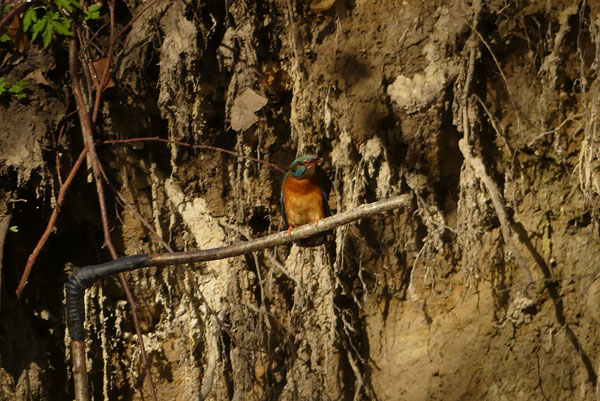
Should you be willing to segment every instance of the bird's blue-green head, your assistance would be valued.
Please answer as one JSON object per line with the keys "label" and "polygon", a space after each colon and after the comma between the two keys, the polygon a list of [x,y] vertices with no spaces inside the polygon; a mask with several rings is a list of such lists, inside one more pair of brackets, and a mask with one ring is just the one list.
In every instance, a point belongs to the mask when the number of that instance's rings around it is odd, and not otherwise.
{"label": "bird's blue-green head", "polygon": [[314,175],[316,170],[316,166],[321,164],[320,159],[310,155],[304,155],[295,159],[290,166],[288,174],[291,174],[294,178],[299,179],[303,179],[310,178]]}

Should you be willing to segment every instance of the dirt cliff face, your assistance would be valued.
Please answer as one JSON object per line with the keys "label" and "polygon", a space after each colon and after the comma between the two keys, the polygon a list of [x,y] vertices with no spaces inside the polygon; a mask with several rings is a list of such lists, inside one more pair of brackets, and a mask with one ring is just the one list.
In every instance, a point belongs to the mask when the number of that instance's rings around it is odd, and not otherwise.
{"label": "dirt cliff face", "polygon": [[[600,6],[593,2],[518,2],[314,1],[276,1],[262,2],[159,1],[142,14],[118,43],[110,74],[116,86],[106,89],[95,134],[99,156],[112,185],[122,193],[123,201],[107,186],[107,203],[112,237],[121,255],[167,251],[157,236],[175,251],[212,248],[282,230],[279,197],[283,173],[248,156],[286,168],[297,154],[315,154],[324,159],[323,171],[332,183],[329,204],[334,213],[402,193],[412,194],[411,207],[338,228],[328,245],[312,248],[289,246],[197,265],[149,268],[128,274],[159,399],[268,400],[342,399],[347,400],[499,400],[597,399],[599,299],[600,238],[598,204],[600,189],[599,79]],[[2,244],[0,326],[0,399],[49,400],[73,398],[69,343],[65,322],[63,285],[73,269],[110,260],[104,244],[93,175],[80,171],[67,195],[55,228],[35,266],[22,298],[13,295],[26,261],[49,219],[60,185],[84,146],[72,96],[64,46],[42,50],[33,45],[22,57],[7,46],[0,74],[14,80],[30,77],[27,100],[0,97],[0,239]],[[88,366],[93,399],[150,399],[128,304],[117,279],[109,278],[96,283],[86,294]],[[135,1],[117,2],[117,25],[122,28],[144,5]],[[101,142],[145,137],[150,139],[127,143]]]}

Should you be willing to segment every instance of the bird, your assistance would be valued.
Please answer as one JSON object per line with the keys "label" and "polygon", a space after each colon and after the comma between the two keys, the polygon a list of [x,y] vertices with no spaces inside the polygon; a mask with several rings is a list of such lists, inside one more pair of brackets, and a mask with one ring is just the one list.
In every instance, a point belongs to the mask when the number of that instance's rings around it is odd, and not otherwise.
{"label": "bird", "polygon": [[[304,155],[297,158],[293,161],[284,177],[281,191],[280,200],[282,212],[283,224],[288,227],[288,235],[296,227],[311,223],[315,223],[320,220],[330,215],[328,204],[328,196],[322,185],[322,180],[318,171],[318,167],[321,163],[321,160],[311,155]],[[296,242],[302,246],[313,246],[320,245],[325,239],[323,235],[318,235]]]}

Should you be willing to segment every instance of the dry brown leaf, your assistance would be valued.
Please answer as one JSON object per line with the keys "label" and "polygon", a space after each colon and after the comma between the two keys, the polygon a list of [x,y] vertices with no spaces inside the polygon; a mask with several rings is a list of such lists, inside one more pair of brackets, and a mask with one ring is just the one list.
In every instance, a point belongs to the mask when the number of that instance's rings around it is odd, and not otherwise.
{"label": "dry brown leaf", "polygon": [[44,85],[52,87],[52,85],[44,76],[41,69],[38,68],[32,72],[27,75],[24,79],[27,80],[33,80],[35,83],[40,84],[44,84]]}
{"label": "dry brown leaf", "polygon": [[[95,60],[92,64],[92,68],[90,68],[95,85],[98,86],[103,76],[105,69],[110,67],[107,64],[108,59],[106,58],[102,58]],[[109,71],[108,80],[102,90],[115,86]]]}
{"label": "dry brown leaf", "polygon": [[264,97],[259,95],[250,88],[245,88],[236,98],[231,109],[231,128],[236,131],[245,131],[258,121],[258,119],[255,112],[263,108],[267,103],[267,99]]}
{"label": "dry brown leaf", "polygon": [[6,31],[9,36],[19,52],[22,53],[26,52],[30,46],[30,42],[21,27],[21,23],[19,18],[15,15],[12,20],[9,26],[7,26]]}

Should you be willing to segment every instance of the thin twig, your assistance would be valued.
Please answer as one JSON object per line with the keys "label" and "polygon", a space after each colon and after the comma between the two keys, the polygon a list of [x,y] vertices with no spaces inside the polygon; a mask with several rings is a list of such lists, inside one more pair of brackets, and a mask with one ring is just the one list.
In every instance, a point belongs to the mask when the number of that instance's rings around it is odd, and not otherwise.
{"label": "thin twig", "polygon": [[63,182],[61,173],[60,168],[60,152],[58,151],[64,130],[65,126],[65,124],[61,124],[61,126],[57,140],[57,148],[55,152],[55,160],[57,177],[59,185],[61,188],[63,186]]}
{"label": "thin twig", "polygon": [[[102,76],[98,83],[96,87],[96,95],[92,115],[92,119],[94,123],[96,123],[99,110],[100,102],[103,90],[107,83],[109,78],[110,65],[112,58],[115,31],[114,8],[114,1],[109,1],[108,4],[109,8],[110,22],[110,39],[108,52],[107,56],[107,60],[104,67],[104,71],[102,72]],[[97,77],[97,71],[96,74]]]}
{"label": "thin twig", "polygon": [[574,115],[570,116],[565,119],[556,127],[547,131],[541,133],[534,138],[529,142],[527,146],[528,148],[532,148],[535,143],[536,142],[544,137],[544,136],[555,133],[558,131],[565,125],[569,122],[573,121],[582,117],[586,115],[586,113],[579,113]]}
{"label": "thin twig", "polygon": [[158,1],[156,0],[152,0],[146,5],[127,23],[118,33],[115,37],[111,39],[110,47],[111,46],[113,46],[116,41],[124,34],[141,15],[153,5]]}
{"label": "thin twig", "polygon": [[[95,82],[96,78],[91,73],[90,68],[86,67],[92,65],[93,58],[91,53],[86,44],[89,44],[89,40],[85,39],[82,30],[75,26],[73,30],[74,36],[78,37],[80,49],[79,54],[82,59],[81,63],[83,67],[82,69],[87,84],[84,88],[91,88],[96,85]],[[88,96],[90,95],[89,90],[86,97],[86,105],[89,100]],[[88,160],[88,171],[90,168],[90,163]]]}
{"label": "thin twig", "polygon": [[296,64],[296,68],[299,69],[300,59],[300,54],[298,50],[299,47],[297,41],[298,43],[297,31],[293,14],[292,1],[294,0],[287,0],[287,6],[290,23],[292,34],[292,47],[294,54],[294,60]]}
{"label": "thin twig", "polygon": [[510,102],[516,112],[518,130],[520,131],[521,129],[520,111],[515,101],[509,86],[508,81],[496,56],[488,42],[484,38],[477,29],[475,25],[470,25],[473,32],[477,35],[480,40],[484,45],[492,57],[500,74],[507,92]]}
{"label": "thin twig", "polygon": [[487,116],[492,126],[499,137],[502,137],[504,143],[509,153],[513,158],[514,152],[508,140],[504,134],[504,130],[500,130],[496,121],[496,120],[486,105],[483,101],[478,95],[474,94],[474,97],[478,102],[483,109]]}
{"label": "thin twig", "polygon": [[512,93],[508,84],[507,79],[495,54],[488,43],[478,31],[474,25],[470,25],[470,27],[484,45],[492,57],[501,76],[506,89],[508,94],[511,99],[511,102],[513,102],[512,97]]}
{"label": "thin twig", "polygon": [[273,163],[249,156],[243,155],[233,151],[218,147],[207,145],[195,145],[173,140],[156,137],[141,137],[138,138],[107,140],[98,143],[98,145],[123,143],[125,144],[139,142],[147,142],[152,141],[161,142],[198,149],[212,150],[230,154],[237,157],[264,164],[285,174],[285,170]]}
{"label": "thin twig", "polygon": [[110,189],[115,193],[121,203],[130,210],[133,215],[144,225],[157,240],[161,244],[163,248],[173,253],[173,250],[156,231],[152,226],[138,211],[131,202],[127,201],[120,191],[116,187],[115,185],[111,183],[103,169],[101,172]]}
{"label": "thin twig", "polygon": [[53,229],[65,196],[68,189],[81,165],[85,159],[88,149],[84,147],[78,158],[67,177],[65,182],[61,185],[54,209],[45,230],[31,254],[29,255],[28,260],[23,272],[18,286],[16,292],[17,297],[20,297],[24,289],[33,266],[43,247],[47,241]]}
{"label": "thin twig", "polygon": [[94,40],[107,25],[108,27],[108,23],[105,23],[93,33],[87,41],[87,43],[83,44],[82,45],[81,51],[87,52],[88,51],[88,47],[91,46]]}

